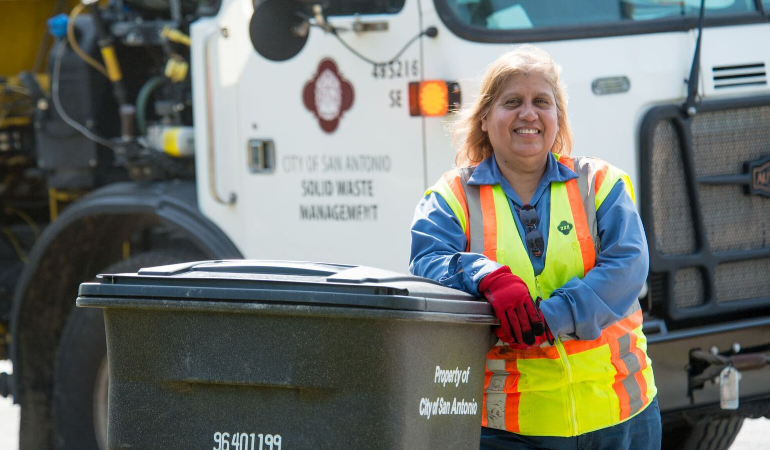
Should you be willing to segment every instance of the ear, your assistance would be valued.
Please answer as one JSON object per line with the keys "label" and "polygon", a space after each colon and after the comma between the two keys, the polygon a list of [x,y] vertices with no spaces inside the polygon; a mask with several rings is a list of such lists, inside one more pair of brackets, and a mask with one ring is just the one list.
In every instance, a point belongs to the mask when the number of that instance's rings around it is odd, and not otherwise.
{"label": "ear", "polygon": [[482,131],[487,132],[488,132],[487,121],[486,114],[481,120],[481,127]]}

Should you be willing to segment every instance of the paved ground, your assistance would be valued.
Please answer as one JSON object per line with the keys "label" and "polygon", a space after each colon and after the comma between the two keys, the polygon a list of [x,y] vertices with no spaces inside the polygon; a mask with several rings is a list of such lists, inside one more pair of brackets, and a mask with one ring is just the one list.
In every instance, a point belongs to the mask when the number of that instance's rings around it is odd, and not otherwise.
{"label": "paved ground", "polygon": [[770,448],[770,419],[758,419],[745,421],[743,426],[736,440],[730,450],[765,450]]}
{"label": "paved ground", "polygon": [[[730,450],[765,450],[770,449],[770,419],[760,419],[756,420],[745,421],[742,429],[738,437]],[[18,406],[13,404],[11,400],[0,398],[0,449],[5,450],[16,450],[18,447],[18,436],[19,419]],[[0,361],[0,372],[5,371],[10,371],[10,364],[6,361]]]}

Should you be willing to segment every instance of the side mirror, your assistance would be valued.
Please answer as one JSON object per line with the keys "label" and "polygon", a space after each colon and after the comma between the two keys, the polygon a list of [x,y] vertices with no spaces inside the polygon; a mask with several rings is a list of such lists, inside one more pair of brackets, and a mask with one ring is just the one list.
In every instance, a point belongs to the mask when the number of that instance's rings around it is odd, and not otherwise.
{"label": "side mirror", "polygon": [[250,37],[254,48],[262,56],[273,61],[285,61],[297,55],[303,48],[308,38],[309,24],[302,12],[307,6],[299,0],[263,0],[255,5],[254,12],[250,22]]}

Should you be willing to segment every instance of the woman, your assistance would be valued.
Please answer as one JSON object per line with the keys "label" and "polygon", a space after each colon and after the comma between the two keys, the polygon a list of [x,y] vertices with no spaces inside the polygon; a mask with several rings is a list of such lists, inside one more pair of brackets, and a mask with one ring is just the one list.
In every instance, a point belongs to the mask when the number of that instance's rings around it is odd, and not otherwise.
{"label": "woman", "polygon": [[483,79],[480,95],[454,131],[464,137],[455,160],[460,167],[443,175],[418,205],[412,227],[411,272],[488,299],[501,325],[493,330],[501,341],[488,353],[481,440],[481,449],[545,448],[550,449],[660,449],[661,427],[654,380],[642,327],[642,315],[637,298],[648,273],[647,245],[628,175],[598,159],[571,157],[572,136],[567,116],[567,100],[559,68],[547,53],[527,44],[502,56],[491,65]]}

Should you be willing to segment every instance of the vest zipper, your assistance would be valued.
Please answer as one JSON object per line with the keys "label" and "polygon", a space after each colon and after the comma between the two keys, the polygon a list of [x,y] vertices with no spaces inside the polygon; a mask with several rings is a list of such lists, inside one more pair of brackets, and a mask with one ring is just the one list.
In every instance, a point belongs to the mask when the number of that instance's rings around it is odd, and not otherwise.
{"label": "vest zipper", "polygon": [[[570,415],[570,423],[572,427],[573,436],[578,436],[578,427],[576,415],[575,397],[573,387],[573,375],[571,365],[567,357],[566,351],[560,338],[555,337],[555,344],[559,354],[562,363],[567,373],[569,391]],[[535,283],[540,297],[543,298],[542,289],[539,280],[539,275],[535,277]]]}
{"label": "vest zipper", "polygon": [[573,375],[571,365],[567,357],[566,351],[560,338],[557,337],[555,343],[561,359],[567,372],[569,392],[569,399],[571,412],[570,419],[573,435],[574,436],[578,436],[578,426],[576,416],[575,397],[573,387]]}

